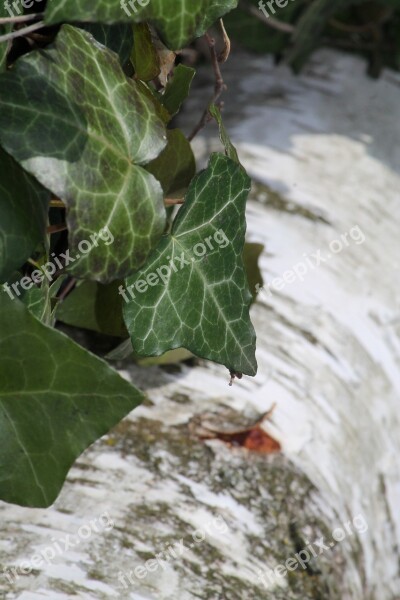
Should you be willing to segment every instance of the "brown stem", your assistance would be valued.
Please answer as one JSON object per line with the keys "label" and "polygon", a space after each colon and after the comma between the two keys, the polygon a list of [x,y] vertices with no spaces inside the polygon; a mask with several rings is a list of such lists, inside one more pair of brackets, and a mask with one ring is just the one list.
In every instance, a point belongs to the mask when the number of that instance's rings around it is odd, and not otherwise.
{"label": "brown stem", "polygon": [[59,224],[55,225],[52,225],[47,227],[47,232],[48,234],[52,234],[60,232],[67,230],[67,225],[65,224]]}
{"label": "brown stem", "polygon": [[203,114],[199,122],[188,137],[188,141],[192,141],[199,132],[212,118],[209,112],[209,108],[212,104],[216,104],[222,94],[226,89],[218,61],[218,57],[215,46],[215,39],[211,38],[207,32],[205,38],[209,46],[211,59],[215,77],[214,93]]}
{"label": "brown stem", "polygon": [[72,277],[70,281],[67,283],[62,291],[57,297],[57,301],[60,302],[64,301],[65,299],[73,289],[77,283],[77,279],[73,277]]}
{"label": "brown stem", "polygon": [[179,199],[167,198],[164,200],[164,204],[167,206],[169,206],[180,205],[184,203],[184,199]]}

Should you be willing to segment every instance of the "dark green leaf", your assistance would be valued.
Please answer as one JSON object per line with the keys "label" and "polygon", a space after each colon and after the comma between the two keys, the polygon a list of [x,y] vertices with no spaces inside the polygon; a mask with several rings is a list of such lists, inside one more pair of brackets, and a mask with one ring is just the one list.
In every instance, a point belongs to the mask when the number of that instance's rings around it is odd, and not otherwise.
{"label": "dark green leaf", "polygon": [[147,165],[146,169],[156,177],[161,184],[165,194],[172,194],[177,191],[186,189],[196,172],[196,167],[194,155],[190,144],[180,130],[176,129],[167,131],[168,144],[159,157]]}
{"label": "dark green leaf", "polygon": [[130,58],[133,46],[133,33],[131,25],[127,24],[118,23],[114,25],[105,25],[98,23],[85,23],[80,25],[80,27],[91,33],[96,40],[111,50],[119,55],[121,65],[124,67]]}
{"label": "dark green leaf", "polygon": [[122,281],[114,282],[110,284],[104,285],[94,282],[86,281],[77,286],[73,292],[58,306],[56,313],[56,318],[61,321],[71,326],[92,330],[107,335],[119,337],[126,337],[127,331],[123,321],[122,308],[122,300],[120,295],[118,295],[118,288]]}
{"label": "dark green leaf", "polygon": [[[166,134],[164,126],[138,85],[125,77],[116,55],[98,43],[86,32],[70,26],[63,26],[54,45],[38,52],[33,52],[19,60],[11,71],[0,75],[0,138],[3,145],[23,166],[66,203],[71,257],[75,260],[68,268],[76,276],[106,282],[126,276],[143,264],[164,231],[166,217],[161,186],[142,166],[158,156],[166,144]],[[91,237],[106,228],[105,240],[97,239],[96,244]],[[15,135],[15,122],[19,125],[19,135]]]}
{"label": "dark green leaf", "polygon": [[174,222],[171,233],[164,237],[144,268],[126,281],[124,314],[134,350],[141,356],[159,356],[168,350],[183,347],[199,356],[225,365],[229,370],[255,376],[257,368],[255,356],[255,334],[249,316],[249,306],[252,298],[248,286],[242,258],[246,226],[245,217],[245,206],[250,187],[250,180],[242,167],[221,154],[213,154],[207,169],[199,174],[191,183],[185,202]]}
{"label": "dark green leaf", "polygon": [[160,72],[160,65],[157,51],[154,45],[153,45],[151,32],[149,27],[146,23],[134,24],[134,43],[132,55],[132,63],[133,63],[136,75],[141,81],[150,81],[156,78]]}
{"label": "dark green leaf", "polygon": [[45,326],[29,313],[28,309],[17,300],[12,300],[2,291],[0,297],[0,354],[2,358],[0,365],[0,500],[26,506],[47,507],[54,502],[62,486],[69,469],[78,456],[91,444],[116,424],[143,400],[142,394],[123,379],[103,361],[95,357],[62,334]]}
{"label": "dark green leaf", "polygon": [[219,18],[237,6],[237,0],[193,0],[189,3],[185,0],[140,0],[131,0],[131,5],[125,0],[121,3],[117,0],[69,0],[48,2],[46,13],[46,21],[52,24],[67,21],[83,21],[108,23],[125,22],[129,21],[134,22],[152,21],[169,47],[179,49],[185,46],[193,39],[200,36]]}
{"label": "dark green leaf", "polygon": [[0,282],[7,281],[14,271],[23,265],[45,234],[48,203],[50,199],[50,194],[16,163],[13,158],[0,147]]}
{"label": "dark green leaf", "polygon": [[189,94],[191,84],[196,72],[195,69],[182,65],[179,65],[175,68],[173,76],[166,86],[165,93],[160,98],[162,103],[172,117],[178,113],[182,104]]}

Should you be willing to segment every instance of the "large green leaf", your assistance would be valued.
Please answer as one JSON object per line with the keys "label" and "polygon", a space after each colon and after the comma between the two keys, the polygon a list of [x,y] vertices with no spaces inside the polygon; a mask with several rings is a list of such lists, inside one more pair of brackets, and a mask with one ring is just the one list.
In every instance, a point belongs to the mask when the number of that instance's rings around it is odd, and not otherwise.
{"label": "large green leaf", "polygon": [[252,297],[249,291],[242,256],[246,229],[245,206],[250,187],[250,181],[243,167],[221,154],[213,154],[207,169],[199,174],[191,183],[184,206],[179,212],[170,234],[164,237],[144,268],[127,280],[126,290],[122,292],[127,303],[124,308],[125,322],[130,333],[134,350],[142,356],[159,356],[168,350],[183,347],[199,356],[225,365],[229,370],[254,376],[257,368],[255,357],[255,333],[249,317],[249,307]]}
{"label": "large green leaf", "polygon": [[[161,186],[142,166],[158,156],[166,144],[166,134],[164,124],[137,84],[125,77],[116,55],[95,41],[90,34],[74,27],[64,26],[59,33],[54,46],[19,59],[12,71],[0,75],[0,140],[5,149],[43,184],[64,200],[68,208],[67,217],[71,255],[75,260],[68,269],[76,276],[106,282],[126,276],[142,265],[164,231],[166,217]],[[98,240],[86,254],[91,237],[107,226],[116,239],[114,244]],[[15,123],[20,133],[15,135]]]}
{"label": "large green leaf", "polygon": [[53,24],[68,21],[82,21],[110,23],[129,21],[140,22],[148,20],[152,21],[168,46],[174,49],[182,48],[195,38],[200,36],[219,18],[237,6],[237,0],[173,0],[132,0],[129,5],[127,0],[121,2],[117,0],[67,0],[48,1],[46,12],[46,21]]}
{"label": "large green leaf", "polygon": [[141,393],[124,380],[103,361],[92,355],[62,334],[45,326],[33,317],[25,306],[17,300],[11,300],[4,292],[0,292],[0,490],[0,500],[28,506],[47,507],[56,499],[70,467],[83,450],[105,433],[143,400]]}
{"label": "large green leaf", "polygon": [[45,234],[47,210],[50,194],[28,174],[0,147],[0,282],[7,281],[14,271],[22,266]]}

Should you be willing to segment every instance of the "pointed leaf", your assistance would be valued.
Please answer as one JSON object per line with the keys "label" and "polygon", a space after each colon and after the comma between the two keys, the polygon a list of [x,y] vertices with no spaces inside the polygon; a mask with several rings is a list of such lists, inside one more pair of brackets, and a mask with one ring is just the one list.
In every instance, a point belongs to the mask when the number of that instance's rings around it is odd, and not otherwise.
{"label": "pointed leaf", "polygon": [[208,110],[217,122],[219,129],[220,136],[221,142],[224,146],[226,155],[234,161],[239,163],[239,158],[236,149],[230,140],[229,136],[227,132],[223,123],[221,113],[219,109],[216,105],[212,105]]}
{"label": "pointed leaf", "polygon": [[67,21],[83,21],[109,23],[130,21],[135,22],[152,21],[169,47],[175,49],[183,48],[193,39],[200,36],[219,18],[237,6],[237,0],[199,0],[188,2],[184,0],[136,0],[127,1],[109,0],[69,0],[61,2],[48,2],[46,13],[46,22],[52,24]]}
{"label": "pointed leaf", "polygon": [[30,314],[27,308],[17,300],[11,300],[4,292],[0,292],[0,490],[0,500],[28,506],[46,507],[54,502],[72,464],[85,449],[117,423],[143,400],[142,394],[122,378],[105,363],[82,348],[61,333],[47,327]]}
{"label": "pointed leaf", "polygon": [[[11,71],[0,75],[0,140],[5,149],[43,184],[65,201],[67,208],[67,223],[69,231],[70,252],[74,260],[68,270],[76,276],[106,282],[126,276],[143,264],[164,231],[166,217],[161,186],[142,166],[157,157],[167,142],[163,123],[137,84],[125,77],[116,55],[95,41],[91,35],[77,28],[63,25],[54,46],[33,52],[19,60]],[[106,227],[119,238],[112,244],[99,243],[87,251],[92,236]],[[20,135],[15,136],[15,122],[19,125]]]}
{"label": "pointed leaf", "polygon": [[246,227],[245,216],[245,206],[250,187],[250,180],[242,167],[221,154],[213,154],[207,169],[199,174],[191,183],[184,206],[180,210],[169,235],[164,237],[144,268],[126,281],[126,290],[122,292],[127,303],[124,308],[125,322],[130,333],[134,350],[142,356],[159,356],[168,350],[183,347],[199,356],[225,365],[229,370],[254,376],[257,369],[255,357],[255,333],[249,317],[249,308],[252,297],[249,291],[242,257]]}

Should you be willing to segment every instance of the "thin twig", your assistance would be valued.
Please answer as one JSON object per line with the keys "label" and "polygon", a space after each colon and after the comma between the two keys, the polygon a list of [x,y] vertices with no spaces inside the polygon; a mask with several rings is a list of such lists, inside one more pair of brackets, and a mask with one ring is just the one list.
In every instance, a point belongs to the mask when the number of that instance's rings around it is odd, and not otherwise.
{"label": "thin twig", "polygon": [[63,302],[65,299],[73,289],[77,283],[77,279],[73,277],[72,277],[68,283],[67,282],[61,293],[56,297],[58,302]]}
{"label": "thin twig", "polygon": [[216,104],[222,94],[226,88],[221,72],[218,60],[218,57],[215,46],[215,40],[206,32],[205,37],[209,47],[215,79],[214,93],[203,114],[199,122],[187,139],[191,142],[198,133],[212,118],[209,112],[209,108],[212,104]]}
{"label": "thin twig", "polygon": [[14,24],[30,21],[40,18],[44,17],[44,13],[36,13],[38,14],[34,14],[26,15],[0,18],[0,25],[7,24],[11,23]]}
{"label": "thin twig", "polygon": [[22,37],[32,32],[40,29],[44,27],[45,25],[44,21],[40,21],[40,22],[33,24],[29,26],[12,32],[4,35],[0,36],[0,43],[15,39],[19,37]]}
{"label": "thin twig", "polygon": [[270,27],[283,33],[293,34],[295,30],[294,26],[288,23],[280,21],[278,19],[271,17],[266,17],[259,9],[252,5],[248,5],[248,4],[244,2],[240,2],[239,5],[240,8],[252,15],[261,21],[266,25]]}
{"label": "thin twig", "polygon": [[179,199],[167,198],[164,200],[164,204],[167,206],[169,206],[180,205],[184,203],[184,199]]}
{"label": "thin twig", "polygon": [[52,234],[60,232],[67,230],[67,225],[65,224],[59,224],[55,225],[52,225],[47,227],[47,232],[48,234]]}

